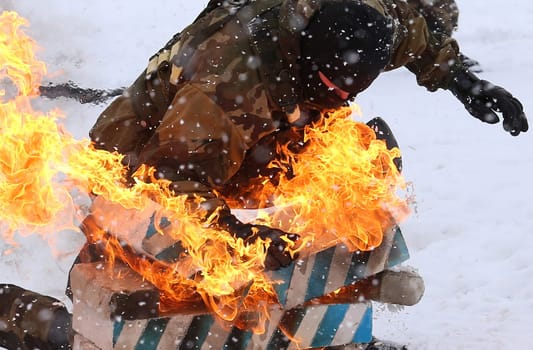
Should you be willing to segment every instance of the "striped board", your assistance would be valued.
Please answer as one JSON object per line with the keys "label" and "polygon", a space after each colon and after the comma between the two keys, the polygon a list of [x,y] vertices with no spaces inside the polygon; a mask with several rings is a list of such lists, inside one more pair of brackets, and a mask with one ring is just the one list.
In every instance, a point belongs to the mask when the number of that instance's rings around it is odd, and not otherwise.
{"label": "striped board", "polygon": [[[73,307],[75,331],[102,350],[128,349],[135,350],[165,350],[169,349],[184,350],[208,350],[216,349],[249,350],[305,349],[368,342],[372,339],[372,310],[370,301],[350,304],[310,305],[308,302],[378,273],[408,259],[409,255],[405,241],[399,228],[395,227],[385,234],[382,245],[370,252],[350,252],[345,245],[338,245],[301,259],[280,270],[268,272],[270,278],[277,282],[275,288],[280,304],[272,312],[264,334],[256,334],[233,327],[224,327],[208,314],[181,314],[164,317],[158,315],[145,319],[111,318],[109,310],[95,309],[93,304],[81,301]],[[117,214],[115,205],[110,204],[99,207],[95,200],[95,206],[101,208],[92,213],[99,226],[120,238],[128,238],[125,242],[136,241],[131,245],[135,250],[163,261],[176,262],[182,249],[179,243],[168,239],[170,235],[158,234],[171,228],[171,223],[159,213],[160,208],[155,205],[141,212],[124,209],[124,216]],[[106,308],[109,304],[106,297],[105,303],[99,304]],[[113,218],[104,218],[108,213],[113,213]]]}
{"label": "striped board", "polygon": [[325,295],[401,263],[409,258],[408,250],[404,239],[399,227],[395,227],[385,234],[382,245],[370,252],[350,252],[346,246],[338,245],[299,260],[280,270],[268,272],[270,279],[278,282],[275,287],[279,302],[286,309],[291,309],[311,300]]}
{"label": "striped board", "polygon": [[[163,215],[161,207],[156,203],[149,201],[144,210],[127,209],[115,203],[110,202],[101,197],[97,197],[94,201],[90,211],[96,225],[127,243],[139,253],[147,255],[158,260],[172,263],[177,262],[181,255],[185,250],[180,243],[164,232],[172,231],[172,223]],[[306,276],[315,279],[324,275],[330,276],[330,265],[335,267],[335,271],[344,269],[344,273],[351,274],[352,278],[338,273],[327,281],[327,285],[334,290],[342,286],[344,282],[350,284],[362,278],[370,276],[400,263],[408,258],[408,251],[400,229],[396,226],[384,235],[383,243],[371,252],[358,252],[350,253],[345,246],[341,245],[320,252],[315,256],[304,259],[298,264],[303,267],[292,265],[286,268],[294,273],[282,271],[279,274],[285,282],[288,274],[296,276],[299,270],[304,270],[311,266],[314,276]],[[278,275],[272,274],[278,279]]]}
{"label": "striped board", "polygon": [[370,303],[349,304],[318,305],[298,308],[286,311],[278,310],[273,312],[264,334],[255,334],[250,331],[244,331],[234,327],[229,329],[214,321],[213,317],[209,315],[184,315],[146,320],[126,321],[114,321],[113,349],[150,350],[211,350],[216,349],[239,350],[260,350],[301,349],[344,345],[354,343],[368,343],[372,337],[372,309]]}
{"label": "striped board", "polygon": [[[370,302],[349,304],[309,305],[284,310],[278,305],[273,305],[263,334],[255,334],[251,331],[245,331],[216,322],[212,315],[199,312],[185,312],[168,316],[158,315],[157,310],[150,311],[154,306],[144,310],[143,299],[137,299],[137,295],[147,295],[151,298],[153,288],[131,271],[129,274],[125,265],[115,265],[112,272],[97,263],[76,264],[71,273],[71,278],[74,297],[73,304],[73,330],[97,348],[106,350],[111,349],[153,350],[164,349],[197,349],[201,350],[214,349],[256,350],[285,348],[290,349],[339,345],[355,342],[368,342],[372,334],[372,311]],[[115,304],[116,295],[130,295],[140,304],[131,310],[132,306],[128,307],[125,314],[116,312],[124,303]],[[133,311],[139,307],[141,311],[136,317]]]}

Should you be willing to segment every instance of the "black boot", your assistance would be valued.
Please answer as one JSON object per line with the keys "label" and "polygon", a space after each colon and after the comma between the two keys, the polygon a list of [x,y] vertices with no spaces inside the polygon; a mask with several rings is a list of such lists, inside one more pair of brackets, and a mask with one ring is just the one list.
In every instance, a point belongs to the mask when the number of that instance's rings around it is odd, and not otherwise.
{"label": "black boot", "polygon": [[[391,130],[387,123],[380,117],[377,117],[366,123],[376,134],[376,138],[380,140],[384,140],[389,150],[393,148],[399,148],[398,143]],[[402,168],[402,158],[398,157],[393,160],[399,172],[401,172]]]}
{"label": "black boot", "polygon": [[59,300],[30,291],[24,289],[14,285],[5,284],[0,286],[0,345],[10,350],[21,350],[32,349],[48,350],[71,349],[72,319],[66,308]]}

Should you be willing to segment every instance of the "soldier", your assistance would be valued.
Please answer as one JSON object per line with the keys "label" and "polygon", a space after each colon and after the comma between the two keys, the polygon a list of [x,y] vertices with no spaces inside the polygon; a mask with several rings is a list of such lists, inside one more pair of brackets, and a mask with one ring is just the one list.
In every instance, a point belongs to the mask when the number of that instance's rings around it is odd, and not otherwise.
{"label": "soldier", "polygon": [[[237,185],[243,189],[251,178],[265,174],[267,164],[275,157],[276,143],[291,141],[296,146],[301,136],[294,127],[302,126],[316,120],[324,110],[343,106],[371,84],[381,72],[405,66],[414,73],[419,84],[431,91],[442,89],[450,90],[474,117],[488,123],[497,123],[501,111],[504,129],[514,135],[527,131],[528,126],[521,103],[504,89],[478,78],[464,66],[458,45],[450,35],[457,24],[458,11],[453,1],[436,1],[431,8],[426,1],[375,0],[307,1],[264,0],[260,1],[212,1],[194,22],[174,38],[151,59],[148,66],[124,95],[118,98],[103,112],[89,133],[97,148],[123,153],[132,170],[142,163],[156,167],[160,177],[173,181],[176,193],[200,196],[206,199],[205,206],[221,209],[220,225],[239,237],[251,238],[253,225],[245,225],[233,217],[224,201],[215,195],[213,190],[229,196]],[[273,238],[267,267],[274,268],[288,264],[290,260],[281,248],[285,242],[278,238],[283,232],[258,225],[259,234]]]}
{"label": "soldier", "polygon": [[[405,67],[416,75],[418,84],[432,91],[442,88],[453,93],[472,116],[491,124],[498,122],[501,114],[504,129],[515,136],[529,129],[521,103],[504,89],[476,77],[468,68],[451,33],[456,26],[458,12],[454,1],[401,0],[212,0],[194,22],[186,28],[150,59],[149,64],[123,96],[118,97],[99,117],[90,134],[97,148],[121,152],[132,171],[142,164],[154,166],[159,177],[171,180],[176,193],[203,197],[206,209],[220,211],[218,225],[238,237],[251,241],[258,236],[272,239],[265,268],[274,269],[290,264],[291,258],[285,250],[284,232],[266,226],[245,224],[236,219],[223,199],[217,193],[230,197],[236,188],[244,188],[258,175],[272,175],[266,167],[276,156],[276,145],[289,142],[297,148],[302,136],[301,128],[321,117],[323,111],[343,106],[368,87],[384,71]],[[99,255],[97,247],[87,245],[77,262],[89,261]],[[365,349],[397,349],[376,343],[369,345]],[[243,206],[250,207],[253,203],[244,201]]]}
{"label": "soldier", "polygon": [[[247,200],[246,190],[257,176],[270,176],[275,183],[276,177],[267,166],[276,156],[277,145],[289,143],[296,151],[302,138],[301,128],[318,119],[325,110],[339,108],[370,86],[376,77],[384,71],[405,67],[415,74],[418,83],[431,91],[442,89],[452,92],[473,116],[486,123],[497,123],[501,113],[504,129],[513,135],[527,131],[528,125],[521,103],[504,89],[476,77],[468,68],[456,42],[451,35],[457,25],[458,11],[454,1],[438,1],[408,0],[306,0],[262,0],[258,1],[211,1],[201,15],[157,53],[124,96],[119,97],[101,115],[89,134],[97,148],[123,153],[132,171],[142,164],[154,166],[159,177],[173,181],[175,193],[204,197],[204,207],[220,211],[219,225],[236,236],[251,241],[258,236],[272,239],[265,264],[267,269],[276,269],[290,263],[282,231],[261,225],[244,224],[232,215],[222,196],[237,201],[244,197],[241,206],[249,208],[256,204]],[[367,348],[384,349],[386,345],[373,344]]]}

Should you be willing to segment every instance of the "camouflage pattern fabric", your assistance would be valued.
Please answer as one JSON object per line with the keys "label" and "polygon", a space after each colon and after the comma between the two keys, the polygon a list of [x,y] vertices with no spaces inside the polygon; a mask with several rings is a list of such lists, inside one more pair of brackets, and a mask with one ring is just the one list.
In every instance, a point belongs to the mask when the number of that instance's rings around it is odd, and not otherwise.
{"label": "camouflage pattern fabric", "polygon": [[[124,95],[117,98],[100,116],[89,134],[97,147],[126,155],[125,162],[134,170],[140,163],[158,167],[158,173],[174,182],[177,193],[203,196],[214,208],[227,207],[226,202],[215,194],[215,190],[229,199],[259,175],[276,177],[265,167],[276,155],[277,145],[290,143],[297,151],[302,141],[301,127],[319,117],[322,112],[320,107],[308,102],[303,93],[294,107],[296,116],[288,114],[272,96],[272,80],[265,67],[284,68],[283,49],[275,43],[283,41],[280,23],[271,23],[267,26],[254,26],[264,18],[277,18],[282,0],[251,1],[244,8],[231,7],[240,1],[225,2],[226,6],[215,6],[215,1],[180,35],[176,35],[150,62],[149,69],[144,70]],[[362,0],[394,21],[393,55],[387,70],[405,67],[414,73],[419,84],[432,91],[446,87],[456,66],[461,64],[458,45],[450,35],[457,24],[458,11],[454,1],[440,0]],[[69,349],[70,317],[65,307],[58,301],[9,284],[0,287],[0,345],[12,349],[38,348],[43,349]],[[269,29],[261,35],[272,38],[265,50],[249,41],[252,28]],[[282,82],[290,81],[282,68],[271,73]],[[251,207],[257,203],[245,202],[240,205]]]}
{"label": "camouflage pattern fabric", "polygon": [[[178,35],[150,60],[149,68],[143,72],[125,95],[115,100],[101,115],[90,133],[98,148],[124,153],[132,169],[142,163],[157,167],[162,176],[182,184],[188,182],[190,186],[181,186],[209,199],[213,199],[212,189],[227,193],[237,177],[241,182],[262,172],[265,161],[256,161],[259,154],[275,157],[271,151],[276,149],[278,135],[292,135],[296,145],[302,132],[291,131],[290,119],[269,93],[272,81],[265,80],[264,67],[278,67],[283,61],[284,53],[279,46],[272,46],[272,42],[283,42],[282,23],[274,23],[264,35],[271,38],[263,56],[252,44],[250,32],[261,18],[277,18],[282,0],[266,0],[260,2],[252,1],[242,8],[233,8],[229,5],[213,6]],[[447,9],[456,8],[453,1],[436,1],[433,7],[428,6],[428,1],[376,0],[363,1],[394,20],[395,31],[392,58],[387,70],[405,66],[415,74],[419,84],[431,90],[446,87],[455,64],[460,65],[458,45],[450,35],[434,28],[452,28],[456,26],[456,12],[448,13]],[[320,107],[309,103],[303,94],[297,104],[297,112],[308,117],[320,113]],[[433,18],[439,20],[439,26],[429,25],[424,16]],[[224,205],[224,201],[214,197],[216,205]],[[284,72],[271,72],[280,78]],[[260,146],[265,144],[269,145],[267,152]]]}
{"label": "camouflage pattern fabric", "polygon": [[458,24],[459,14],[458,6],[454,0],[408,0],[408,4],[419,12],[425,19],[429,28],[431,33],[443,33],[444,35],[451,36],[453,31],[457,28]]}
{"label": "camouflage pattern fabric", "polygon": [[[433,20],[438,20],[439,28],[455,28],[454,16],[444,15],[440,7],[424,7],[427,0],[409,1],[383,0],[390,15],[396,19],[396,37],[394,41],[394,50],[393,57],[387,70],[391,70],[404,66],[416,75],[418,84],[425,87],[431,91],[447,87],[455,71],[460,69],[461,61],[459,57],[459,46],[453,38],[440,30],[429,32],[437,26],[429,26],[423,14],[416,10],[424,8],[426,13],[431,14]],[[445,2],[451,5],[454,1],[440,1],[441,4]]]}
{"label": "camouflage pattern fabric", "polygon": [[71,317],[66,308],[59,300],[30,291],[26,290],[14,285],[5,284],[0,286],[0,346],[10,349],[19,349],[23,350],[36,349],[47,350],[70,349],[71,339]]}

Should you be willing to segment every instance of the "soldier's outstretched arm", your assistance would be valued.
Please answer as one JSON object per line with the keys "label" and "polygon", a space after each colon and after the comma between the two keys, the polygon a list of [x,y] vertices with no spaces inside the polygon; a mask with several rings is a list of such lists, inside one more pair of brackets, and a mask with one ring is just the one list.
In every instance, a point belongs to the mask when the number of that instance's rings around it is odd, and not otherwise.
{"label": "soldier's outstretched arm", "polygon": [[448,90],[452,92],[457,99],[462,103],[470,114],[481,121],[491,124],[498,123],[502,117],[504,130],[515,136],[528,130],[528,122],[523,109],[521,102],[505,89],[490,82],[479,78],[465,67],[455,73],[452,80],[449,85]]}
{"label": "soldier's outstretched arm", "polygon": [[430,91],[441,89],[449,90],[464,106],[471,115],[484,122],[494,124],[503,119],[503,126],[506,131],[515,136],[528,130],[528,123],[522,105],[519,100],[504,88],[478,78],[463,60],[465,56],[461,54],[458,43],[448,33],[431,31],[425,18],[415,8],[400,0],[386,1],[389,13],[398,20],[399,26],[398,34],[393,45],[392,59],[388,69],[404,66],[416,75],[418,84],[425,87]]}

